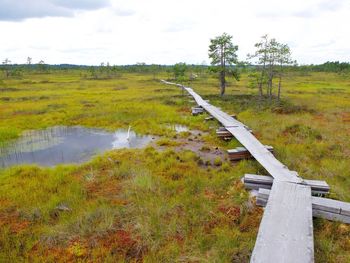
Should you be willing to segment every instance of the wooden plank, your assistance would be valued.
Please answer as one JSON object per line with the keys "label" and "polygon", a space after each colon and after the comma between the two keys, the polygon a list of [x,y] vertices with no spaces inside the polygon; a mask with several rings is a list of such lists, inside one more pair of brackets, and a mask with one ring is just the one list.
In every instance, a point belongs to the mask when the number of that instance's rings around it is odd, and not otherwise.
{"label": "wooden plank", "polygon": [[[205,120],[212,120],[215,118],[212,116],[208,116],[210,117],[205,118]],[[231,114],[230,116],[235,119],[237,120],[237,116],[235,114]],[[209,100],[206,100],[206,102],[209,102]]]}
{"label": "wooden plank", "polygon": [[262,206],[265,207],[267,203],[270,193],[270,190],[268,189],[260,188],[258,191],[258,193],[256,203],[258,206]]}
{"label": "wooden plank", "polygon": [[[350,203],[335,200],[326,198],[312,197],[312,204],[313,216],[330,220],[343,222],[346,223],[350,223]],[[260,188],[258,192],[257,199],[257,205],[262,206],[266,206],[269,196],[271,190]]]}
{"label": "wooden plank", "polygon": [[244,183],[245,188],[251,190],[267,189],[271,190],[270,189],[272,188],[272,184],[270,185],[264,184],[248,183]]}
{"label": "wooden plank", "polygon": [[199,107],[192,107],[192,111],[204,112],[203,111],[205,110],[203,108]]}
{"label": "wooden plank", "polygon": [[196,115],[201,114],[204,112],[204,109],[200,107],[192,107],[192,115]]}
{"label": "wooden plank", "polygon": [[340,201],[326,198],[314,197],[312,199],[313,207],[314,209],[321,210],[328,212],[329,212],[350,216],[350,203]]}
{"label": "wooden plank", "polygon": [[271,190],[268,201],[261,223],[257,239],[250,262],[257,263],[276,262],[293,263],[291,262],[305,263],[314,262],[313,228],[312,219],[311,192],[311,187],[285,182],[275,181]]}
{"label": "wooden plank", "polygon": [[345,223],[350,224],[350,216],[346,216],[341,214],[337,214],[321,210],[313,209],[313,215],[314,217],[326,219],[332,221],[336,221]]}
{"label": "wooden plank", "polygon": [[[244,147],[236,147],[235,149],[231,149],[227,150],[228,156],[228,157],[230,160],[231,161],[239,161],[245,159],[249,159],[253,158],[253,157],[249,151]],[[273,147],[271,146],[265,146],[272,154],[273,152]]]}
{"label": "wooden plank", "polygon": [[[235,147],[237,148],[227,150],[227,153],[230,154],[234,154],[238,152],[250,152],[244,147]],[[266,145],[265,144],[265,148],[271,152],[273,152],[273,150],[274,150],[272,146]]]}
{"label": "wooden plank", "polygon": [[[257,175],[253,174],[246,174],[243,178],[243,182],[248,189],[253,189],[257,190],[260,188],[272,189],[271,188],[274,178],[270,176]],[[325,194],[329,192],[330,188],[328,184],[324,181],[314,180],[304,180],[302,184],[310,186],[312,191],[312,194]]]}
{"label": "wooden plank", "polygon": [[271,185],[272,187],[273,180],[274,180],[272,176],[261,175],[251,174],[245,174],[243,178],[243,182],[246,183],[253,183],[264,184]]}
{"label": "wooden plank", "polygon": [[219,137],[229,137],[233,138],[233,135],[231,133],[224,131],[216,131],[216,135]]}
{"label": "wooden plank", "polygon": [[304,179],[304,184],[309,185],[316,189],[323,189],[329,191],[330,189],[330,187],[326,181],[320,180],[314,180]]}
{"label": "wooden plank", "polygon": [[[265,189],[270,190],[272,187],[272,185],[259,184],[249,183],[244,183],[245,188],[249,190],[256,190]],[[317,190],[313,190],[311,187],[312,195],[320,196],[318,195],[324,195],[328,193],[328,192]],[[267,198],[266,201],[267,203]]]}

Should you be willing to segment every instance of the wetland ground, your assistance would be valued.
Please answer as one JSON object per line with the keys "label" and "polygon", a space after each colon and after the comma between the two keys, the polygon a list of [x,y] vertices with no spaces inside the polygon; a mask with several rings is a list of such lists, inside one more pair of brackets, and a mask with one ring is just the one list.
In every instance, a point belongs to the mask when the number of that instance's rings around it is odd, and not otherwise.
{"label": "wetland ground", "polygon": [[[226,142],[215,137],[215,130],[219,125],[214,121],[204,121],[205,115],[191,116],[190,111],[192,104],[177,88],[163,85],[150,74],[125,73],[113,79],[88,79],[79,69],[42,74],[29,73],[18,79],[4,79],[0,81],[0,143],[6,146],[29,130],[40,130],[56,126],[79,126],[102,129],[112,132],[118,129],[127,129],[130,124],[137,134],[157,136],[156,140],[143,149],[117,149],[109,151],[81,164],[46,167],[35,165],[21,165],[0,169],[0,261],[62,262],[77,261],[85,262],[98,261],[112,262],[121,261],[138,262],[248,262],[263,211],[254,205],[254,200],[242,186],[240,179],[245,173],[267,174],[254,160],[242,161],[233,165],[225,159],[225,150],[240,145],[234,140]],[[274,146],[276,156],[292,170],[297,170],[303,178],[326,180],[331,186],[330,197],[350,202],[350,77],[331,73],[299,74],[295,71],[285,79],[282,104],[259,100],[254,89],[248,88],[248,78],[244,74],[240,82],[231,82],[224,98],[218,97],[217,80],[210,76],[203,76],[189,83],[199,94],[228,113],[235,113],[241,121],[248,125],[263,143]],[[314,219],[315,252],[316,262],[350,262],[350,225]],[[176,131],[175,125],[187,126],[188,130]]]}

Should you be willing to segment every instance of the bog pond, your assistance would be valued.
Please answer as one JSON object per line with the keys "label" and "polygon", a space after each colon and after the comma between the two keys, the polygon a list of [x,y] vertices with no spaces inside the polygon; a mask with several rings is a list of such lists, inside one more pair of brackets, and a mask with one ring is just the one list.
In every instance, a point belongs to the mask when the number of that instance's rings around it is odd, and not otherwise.
{"label": "bog pond", "polygon": [[19,164],[37,164],[43,166],[53,166],[58,164],[71,163],[81,163],[87,161],[96,155],[108,150],[126,148],[142,148],[155,139],[152,135],[139,135],[132,131],[128,132],[128,130],[120,129],[114,132],[110,132],[100,129],[77,126],[70,127],[62,126],[57,126],[42,130],[38,130],[25,132],[19,139],[0,147],[0,167],[6,167]]}

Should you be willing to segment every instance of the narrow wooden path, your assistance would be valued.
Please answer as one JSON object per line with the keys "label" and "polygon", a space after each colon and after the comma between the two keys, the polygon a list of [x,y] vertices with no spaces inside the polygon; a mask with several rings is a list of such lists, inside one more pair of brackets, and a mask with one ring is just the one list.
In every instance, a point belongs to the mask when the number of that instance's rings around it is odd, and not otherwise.
{"label": "narrow wooden path", "polygon": [[194,99],[196,103],[221,123],[251,154],[270,174],[274,179],[271,192],[268,198],[268,202],[263,216],[254,250],[251,258],[251,262],[263,263],[278,262],[292,262],[305,263],[314,262],[313,226],[312,219],[311,187],[303,183],[303,179],[298,176],[297,172],[291,171],[271,154],[262,143],[258,141],[245,125],[204,100],[190,88],[182,85],[169,82],[162,80],[163,83],[170,85],[175,85],[187,91]]}
{"label": "narrow wooden path", "polygon": [[288,262],[292,263],[297,262],[314,262],[313,230],[311,194],[311,187],[298,184],[275,181],[273,184],[266,208],[260,226],[258,235],[253,253],[251,258],[251,262]]}
{"label": "narrow wooden path", "polygon": [[280,181],[290,182],[297,183],[301,183],[304,181],[298,175],[296,171],[291,171],[283,164],[274,157],[266,148],[261,142],[257,140],[255,136],[251,134],[251,133],[245,125],[221,110],[204,100],[195,92],[191,88],[182,86],[182,85],[169,82],[163,80],[162,82],[169,85],[175,85],[182,88],[188,92],[195,100],[197,104],[208,112],[212,116],[216,119],[242,144],[263,167],[269,172],[271,176]]}
{"label": "narrow wooden path", "polygon": [[266,206],[259,230],[255,246],[251,258],[251,262],[258,263],[307,263],[314,262],[313,217],[318,217],[342,222],[346,223],[350,223],[350,203],[319,197],[313,197],[312,193],[320,195],[328,194],[329,190],[329,186],[325,181],[311,180],[305,180],[300,177],[297,172],[289,170],[286,166],[276,159],[267,146],[262,144],[251,132],[248,127],[231,116],[205,101],[195,92],[190,87],[186,87],[180,84],[173,83],[162,80],[163,83],[170,85],[175,85],[185,90],[192,96],[199,107],[195,109],[194,113],[201,112],[204,110],[223,125],[224,134],[232,134],[244,147],[244,151],[248,151],[267,171],[272,177],[261,176],[257,175],[245,175],[243,181],[247,189],[259,189],[257,201],[257,205]]}

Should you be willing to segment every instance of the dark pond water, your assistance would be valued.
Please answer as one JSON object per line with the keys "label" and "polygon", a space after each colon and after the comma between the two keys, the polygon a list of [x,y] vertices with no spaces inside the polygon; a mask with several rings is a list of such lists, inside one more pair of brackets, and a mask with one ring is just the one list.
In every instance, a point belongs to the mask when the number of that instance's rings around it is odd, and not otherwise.
{"label": "dark pond water", "polygon": [[144,147],[153,140],[151,135],[141,136],[132,131],[130,131],[128,140],[128,130],[118,130],[115,132],[109,132],[99,129],[94,129],[77,126],[71,127],[58,126],[47,129],[35,131],[26,132],[21,138],[7,145],[0,148],[0,167],[6,167],[18,164],[29,164],[33,163],[45,166],[53,166],[57,164],[68,163],[81,163],[87,161],[92,157],[107,150],[125,148],[140,148]]}

